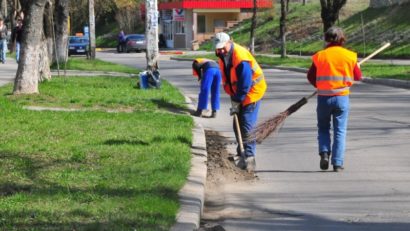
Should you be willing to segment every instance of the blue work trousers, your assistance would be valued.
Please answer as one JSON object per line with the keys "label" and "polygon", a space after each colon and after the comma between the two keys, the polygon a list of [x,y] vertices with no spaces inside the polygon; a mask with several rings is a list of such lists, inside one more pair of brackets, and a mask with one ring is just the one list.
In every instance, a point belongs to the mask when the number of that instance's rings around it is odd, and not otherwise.
{"label": "blue work trousers", "polygon": [[220,70],[217,68],[209,67],[211,68],[207,68],[203,74],[201,81],[200,88],[199,98],[198,103],[198,109],[202,110],[207,109],[209,95],[211,94],[211,104],[212,110],[219,110],[220,108],[220,91],[221,79],[222,79]]}
{"label": "blue work trousers", "polygon": [[5,39],[1,39],[0,42],[0,51],[1,49],[0,56],[0,60],[1,62],[5,63],[6,59],[7,45],[7,40]]}
{"label": "blue work trousers", "polygon": [[[317,96],[317,110],[318,132],[319,153],[324,152],[331,152],[331,161],[332,165],[337,166],[343,166],[344,157],[345,149],[345,144],[347,129],[349,110],[349,95],[343,96]],[[331,134],[330,136],[331,121],[333,126],[333,144],[331,147]]]}
{"label": "blue work trousers", "polygon": [[[243,142],[244,148],[244,154],[243,152],[244,157],[256,156],[256,141],[254,140],[248,140],[246,139],[248,138],[250,133],[255,126],[256,125],[261,102],[260,100],[258,101],[241,107],[239,114],[237,115],[238,117],[241,133],[243,141],[247,141]],[[240,149],[237,130],[235,125],[235,121],[234,120],[233,125],[235,134],[238,142],[237,151],[238,155],[243,155],[240,153]]]}

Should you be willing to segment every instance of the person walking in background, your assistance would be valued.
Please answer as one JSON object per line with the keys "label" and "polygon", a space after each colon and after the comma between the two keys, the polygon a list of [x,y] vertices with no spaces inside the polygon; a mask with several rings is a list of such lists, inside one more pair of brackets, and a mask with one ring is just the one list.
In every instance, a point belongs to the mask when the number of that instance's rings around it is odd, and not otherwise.
{"label": "person walking in background", "polygon": [[244,153],[241,153],[240,143],[238,139],[238,132],[234,123],[234,130],[238,142],[237,153],[239,157],[238,167],[245,169],[249,172],[253,172],[256,167],[255,157],[256,153],[256,141],[248,139],[250,133],[256,124],[258,116],[261,100],[265,93],[267,86],[262,69],[249,51],[245,48],[233,42],[227,33],[221,32],[216,34],[214,39],[215,53],[219,58],[219,65],[222,72],[222,81],[225,92],[231,97],[231,115],[237,114],[239,126],[244,143]]}
{"label": "person walking in background", "polygon": [[0,16],[0,51],[1,49],[0,56],[0,61],[4,64],[6,60],[7,45],[8,31],[6,26],[4,23],[3,17],[2,19]]}
{"label": "person walking in background", "polygon": [[207,110],[208,100],[209,95],[211,92],[211,107],[212,109],[211,118],[215,118],[218,110],[220,109],[220,95],[221,73],[219,69],[219,65],[215,61],[208,59],[201,58],[197,58],[192,62],[193,75],[198,77],[198,81],[200,81],[200,92],[198,98],[198,104],[196,112],[192,115],[200,117],[202,116],[203,110]]}
{"label": "person walking in background", "polygon": [[126,38],[125,34],[123,30],[121,30],[118,35],[118,39],[117,52],[124,52],[125,50],[125,46]]}
{"label": "person walking in background", "polygon": [[[343,30],[337,27],[331,27],[325,33],[324,38],[327,43],[325,49],[320,51],[313,55],[312,60],[313,62],[308,72],[307,76],[308,80],[317,90],[318,95],[317,100],[317,115],[319,152],[320,158],[320,169],[327,170],[329,166],[329,159],[331,156],[331,163],[335,172],[343,171],[344,167],[345,144],[349,111],[349,99],[350,89],[354,81],[360,81],[362,76],[360,68],[357,62],[357,54],[343,47],[346,40]],[[331,145],[331,138],[330,134],[331,120],[333,125],[333,145]]]}
{"label": "person walking in background", "polygon": [[16,57],[16,61],[19,62],[21,45],[23,30],[23,24],[22,19],[18,18],[16,24],[16,25],[13,29],[11,37],[12,44],[15,44]]}

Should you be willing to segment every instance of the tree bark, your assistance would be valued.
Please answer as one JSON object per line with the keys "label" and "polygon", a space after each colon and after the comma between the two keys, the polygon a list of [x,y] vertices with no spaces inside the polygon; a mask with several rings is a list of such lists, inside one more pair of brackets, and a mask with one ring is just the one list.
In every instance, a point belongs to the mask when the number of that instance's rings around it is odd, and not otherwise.
{"label": "tree bark", "polygon": [[59,64],[64,63],[67,61],[67,50],[68,36],[69,34],[68,29],[69,7],[69,0],[56,0],[56,8],[54,18],[55,16],[55,29],[56,41],[55,39],[56,45],[56,60]]}
{"label": "tree bark", "polygon": [[[19,63],[15,78],[13,94],[29,94],[38,93],[38,82],[40,81],[41,77],[47,70],[49,71],[48,59],[47,50],[47,45],[43,41],[43,22],[45,7],[48,1],[49,0],[34,0],[23,6],[23,10],[26,14],[23,23],[24,27],[22,39],[22,46]],[[24,8],[25,5],[27,9]]]}
{"label": "tree bark", "polygon": [[147,66],[147,70],[152,72],[158,69],[158,59],[159,55],[158,40],[158,11],[157,0],[146,0],[146,33],[147,49],[146,54]]}
{"label": "tree bark", "polygon": [[339,17],[339,12],[342,7],[346,4],[347,0],[320,0],[321,6],[321,16],[323,24],[323,31],[326,32],[329,28],[333,26],[338,19]]}
{"label": "tree bark", "polygon": [[280,25],[280,29],[281,47],[281,57],[284,58],[287,56],[286,49],[286,21],[288,5],[288,0],[281,0],[281,10]]}
{"label": "tree bark", "polygon": [[96,55],[95,51],[96,51],[95,32],[95,23],[94,4],[94,0],[88,0],[89,2],[89,32],[90,40],[89,38],[90,46],[90,59],[95,59]]}
{"label": "tree bark", "polygon": [[255,32],[256,26],[257,6],[257,0],[253,0],[253,13],[251,26],[250,31],[250,50],[253,55],[255,52]]}

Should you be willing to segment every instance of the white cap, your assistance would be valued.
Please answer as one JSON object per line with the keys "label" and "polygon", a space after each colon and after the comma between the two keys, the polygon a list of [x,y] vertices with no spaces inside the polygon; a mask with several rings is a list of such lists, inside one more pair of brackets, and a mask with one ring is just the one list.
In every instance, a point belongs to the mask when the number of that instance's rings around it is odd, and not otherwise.
{"label": "white cap", "polygon": [[230,36],[227,34],[223,32],[218,32],[220,33],[215,34],[214,43],[215,49],[220,49],[224,47],[226,43],[230,40]]}

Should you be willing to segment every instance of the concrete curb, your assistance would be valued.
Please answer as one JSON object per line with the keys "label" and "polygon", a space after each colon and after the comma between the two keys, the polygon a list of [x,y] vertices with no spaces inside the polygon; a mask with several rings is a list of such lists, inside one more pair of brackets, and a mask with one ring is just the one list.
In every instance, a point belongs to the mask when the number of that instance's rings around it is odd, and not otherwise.
{"label": "concrete curb", "polygon": [[[207,157],[205,133],[203,127],[194,118],[195,124],[193,131],[193,137],[191,151],[192,155],[190,172],[188,176],[187,181],[178,194],[180,199],[180,208],[177,214],[176,222],[171,229],[171,231],[181,231],[194,230],[199,228],[201,216],[203,211],[203,207],[205,199],[205,188],[207,172]],[[194,109],[192,102],[186,95],[185,100],[189,105],[190,109]]]}

